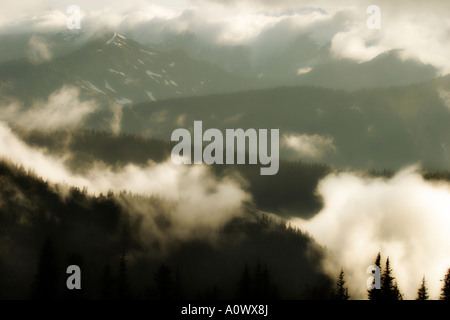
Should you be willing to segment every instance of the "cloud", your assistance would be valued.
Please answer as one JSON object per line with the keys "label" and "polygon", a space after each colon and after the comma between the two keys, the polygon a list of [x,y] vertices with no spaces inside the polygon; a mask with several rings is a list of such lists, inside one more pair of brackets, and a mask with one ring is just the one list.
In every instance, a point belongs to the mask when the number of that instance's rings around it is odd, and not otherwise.
{"label": "cloud", "polygon": [[394,49],[401,49],[405,59],[410,58],[415,58],[426,64],[431,64],[441,69],[442,74],[450,73],[450,65],[444,58],[450,54],[450,49],[442,44],[449,41],[450,35],[450,21],[444,13],[450,10],[449,2],[443,1],[433,1],[425,5],[417,1],[402,4],[383,1],[379,3],[381,17],[381,30],[371,30],[366,27],[366,20],[369,14],[365,14],[364,7],[359,6],[354,10],[347,29],[336,34],[332,40],[332,51],[336,56],[363,61],[370,60],[380,53]]}
{"label": "cloud", "polygon": [[[12,103],[0,109],[0,119],[10,123],[28,128],[47,129],[70,128],[76,127],[84,120],[86,116],[97,110],[98,106],[92,101],[84,101],[80,100],[80,94],[79,89],[69,86],[65,86],[54,92],[49,96],[47,101],[36,101],[30,107],[26,108],[17,102]],[[118,117],[120,117],[120,112],[116,112]]]}
{"label": "cloud", "polygon": [[414,299],[421,280],[425,274],[431,298],[438,299],[443,277],[450,266],[450,184],[425,181],[415,167],[402,170],[391,179],[367,178],[351,173],[331,174],[319,182],[318,193],[323,197],[324,208],[310,220],[293,219],[292,223],[309,232],[318,242],[328,249],[328,257],[324,267],[331,276],[336,277],[343,266],[347,278],[351,296],[355,299],[367,299],[366,282],[369,275],[366,272],[367,267],[374,262],[377,253],[381,251],[383,262],[389,255],[392,268],[400,289],[405,295],[405,299]]}
{"label": "cloud", "polygon": [[[170,3],[136,0],[124,3],[117,1],[100,1],[96,2],[80,0],[76,3],[82,10],[82,31],[91,35],[97,34],[98,30],[106,27],[118,32],[125,33],[139,41],[150,43],[163,43],[175,36],[187,32],[193,33],[202,41],[212,46],[223,45],[245,45],[250,47],[256,58],[266,50],[277,52],[288,49],[298,41],[298,35],[307,35],[315,42],[321,45],[331,44],[331,52],[338,58],[349,58],[361,61],[367,61],[379,54],[394,49],[401,49],[406,59],[413,57],[439,68],[444,75],[450,71],[450,63],[447,58],[450,54],[450,49],[447,45],[450,35],[450,20],[447,14],[450,10],[450,3],[446,1],[394,1],[381,0],[376,3],[381,9],[381,30],[369,30],[366,26],[367,14],[366,9],[373,1],[342,0],[338,1],[296,1],[292,0],[278,1],[253,0],[249,1],[174,1]],[[35,32],[65,29],[67,16],[65,10],[72,2],[45,1],[25,2],[3,4],[0,8],[0,33]],[[273,45],[273,39],[278,45]]]}
{"label": "cloud", "polygon": [[437,90],[438,93],[440,98],[441,98],[444,103],[448,108],[450,111],[450,91],[444,89],[440,87]]}
{"label": "cloud", "polygon": [[34,35],[32,36],[31,36],[28,42],[28,56],[31,62],[36,64],[51,60],[52,56],[52,51],[51,53],[50,45],[44,38]]}
{"label": "cloud", "polygon": [[302,67],[297,70],[297,75],[300,75],[308,73],[313,69],[310,67]]}
{"label": "cloud", "polygon": [[110,107],[112,114],[109,124],[111,131],[115,134],[119,134],[121,131],[121,126],[122,122],[123,114],[122,106],[119,103],[111,102]]}
{"label": "cloud", "polygon": [[[9,160],[18,165],[22,165],[51,183],[78,187],[82,190],[85,186],[89,192],[107,194],[110,190],[117,194],[123,191],[128,191],[145,197],[116,196],[117,200],[124,210],[142,221],[142,228],[139,232],[144,246],[151,248],[157,240],[160,249],[149,250],[154,253],[166,253],[173,244],[182,240],[193,239],[214,240],[217,230],[232,218],[242,214],[242,204],[247,201],[251,201],[250,195],[241,188],[238,180],[231,176],[227,176],[219,179],[214,176],[206,165],[185,166],[173,164],[170,159],[162,163],[157,164],[150,162],[145,167],[129,164],[118,170],[113,169],[100,163],[94,163],[91,168],[82,174],[73,174],[66,166],[63,161],[71,155],[56,157],[48,155],[45,150],[32,148],[18,138],[5,123],[0,123],[0,156]],[[62,186],[56,189],[65,197],[67,192]]]}
{"label": "cloud", "polygon": [[[161,253],[165,253],[178,242],[195,239],[215,242],[218,238],[218,232],[231,218],[243,215],[242,204],[250,199],[249,195],[242,190],[236,181],[228,177],[218,180],[203,166],[187,167],[175,165],[168,161],[164,163],[144,169],[128,165],[118,176],[107,173],[106,178],[101,179],[106,184],[112,182],[113,186],[117,184],[117,188],[141,186],[141,191],[146,193],[151,192],[163,199],[159,201],[124,197],[119,197],[120,204],[131,214],[142,218],[142,238],[145,246],[150,250],[155,240],[159,241]],[[100,175],[104,177],[105,172],[94,173],[93,179],[98,179]]]}
{"label": "cloud", "polygon": [[335,151],[336,147],[334,146],[332,137],[326,137],[316,134],[311,135],[305,134],[285,134],[282,138],[281,144],[285,149],[292,150],[296,153],[296,155],[303,158],[314,159],[316,160],[322,158],[326,153]]}

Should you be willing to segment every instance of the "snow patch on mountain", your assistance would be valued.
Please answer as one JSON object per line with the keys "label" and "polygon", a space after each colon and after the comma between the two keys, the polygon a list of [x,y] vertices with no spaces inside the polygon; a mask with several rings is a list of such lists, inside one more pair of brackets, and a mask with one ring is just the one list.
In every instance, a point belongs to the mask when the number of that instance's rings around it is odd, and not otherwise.
{"label": "snow patch on mountain", "polygon": [[119,104],[123,105],[128,104],[132,104],[133,101],[127,98],[121,97],[117,99],[115,99]]}
{"label": "snow patch on mountain", "polygon": [[105,92],[101,90],[89,81],[87,80],[82,80],[82,81],[87,87],[89,89],[105,95],[107,94]]}
{"label": "snow patch on mountain", "polygon": [[105,88],[115,93],[117,93],[115,89],[112,88],[106,80],[105,81]]}
{"label": "snow patch on mountain", "polygon": [[157,100],[153,95],[152,93],[146,90],[145,91],[147,95],[150,99],[151,101],[155,101]]}
{"label": "snow patch on mountain", "polygon": [[145,50],[141,49],[138,51],[145,53],[149,55],[156,55],[157,53],[152,52]]}
{"label": "snow patch on mountain", "polygon": [[107,70],[109,71],[109,72],[118,74],[125,77],[127,76],[122,72],[120,72],[111,68]]}
{"label": "snow patch on mountain", "polygon": [[159,82],[157,79],[154,78],[156,77],[162,78],[162,75],[157,73],[155,73],[149,70],[148,71],[147,69],[146,74],[149,76],[154,80],[158,81]]}
{"label": "snow patch on mountain", "polygon": [[120,47],[124,45],[126,45],[125,39],[126,39],[125,37],[117,33],[114,33],[113,37],[106,42],[106,45],[110,45],[111,43]]}

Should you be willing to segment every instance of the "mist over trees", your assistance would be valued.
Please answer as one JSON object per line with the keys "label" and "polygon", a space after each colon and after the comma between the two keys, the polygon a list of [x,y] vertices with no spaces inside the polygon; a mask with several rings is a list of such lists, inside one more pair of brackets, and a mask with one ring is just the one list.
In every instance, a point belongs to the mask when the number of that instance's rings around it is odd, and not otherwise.
{"label": "mist over trees", "polygon": [[[338,300],[366,299],[391,303],[400,300],[450,300],[449,232],[450,194],[450,65],[448,55],[449,28],[438,24],[450,7],[441,0],[422,5],[411,3],[397,15],[397,5],[344,4],[327,1],[311,8],[297,1],[273,4],[259,0],[242,5],[232,1],[174,1],[170,3],[139,1],[124,6],[83,4],[57,8],[47,3],[8,4],[0,13],[0,256],[0,299],[64,300],[240,300],[247,304],[276,300]],[[186,132],[183,158],[189,149],[194,155],[194,164],[178,165],[172,156],[176,132]],[[215,158],[228,164],[201,164],[201,158],[211,158],[214,144],[225,149],[214,148]],[[231,130],[247,131],[245,139],[231,142]],[[276,160],[276,175],[263,175],[262,167],[271,165]],[[81,291],[71,284],[81,269]],[[265,141],[265,134],[270,130],[278,140]],[[198,153],[208,145],[210,153]],[[266,141],[271,153],[264,155]],[[237,146],[238,154],[227,153]],[[298,308],[298,317],[307,314]]]}
{"label": "mist over trees", "polygon": [[[383,270],[381,267],[381,253],[378,253],[374,263],[374,265],[380,268],[380,285],[381,283],[380,289],[374,288],[367,291],[369,300],[383,300],[388,301],[403,300],[403,295],[398,286],[392,269],[390,266],[390,259],[388,256]],[[426,281],[424,275],[423,277],[420,286],[417,291],[416,300],[428,300],[430,298]],[[450,284],[450,269],[449,269],[443,281],[443,285],[441,289],[441,293],[440,300],[448,300]],[[340,277],[338,281],[339,284]]]}
{"label": "mist over trees", "polygon": [[[54,131],[42,130],[29,130],[16,126],[13,131],[31,147],[45,148],[50,155],[66,158],[65,163],[73,173],[84,173],[95,163],[102,163],[116,170],[128,164],[135,164],[141,166],[147,165],[149,160],[159,164],[168,158],[175,143],[153,138],[146,138],[139,134],[126,134],[114,135],[104,132],[89,130],[58,130]],[[238,172],[248,183],[246,187],[251,194],[256,207],[264,211],[275,212],[282,217],[299,216],[303,218],[309,218],[321,209],[322,201],[315,192],[318,182],[328,174],[337,170],[322,163],[307,161],[287,161],[280,158],[280,170],[275,176],[261,176],[258,166],[248,164],[242,165],[212,165],[211,168],[216,175],[220,177],[228,174],[232,171]],[[423,171],[424,179],[436,181],[442,180],[450,181],[450,173],[446,171]],[[393,171],[385,169],[381,170],[370,169],[363,171],[368,177],[380,177],[389,178],[393,176]]]}
{"label": "mist over trees", "polygon": [[[3,250],[0,254],[0,296],[9,298],[98,299],[170,299],[193,298],[222,299],[244,297],[248,299],[333,299],[346,300],[352,298],[342,269],[337,279],[332,279],[322,271],[321,264],[325,251],[308,235],[258,211],[262,208],[274,208],[282,215],[290,202],[291,209],[306,217],[320,209],[321,203],[314,191],[319,179],[334,169],[320,164],[301,162],[284,162],[279,174],[264,183],[259,183],[258,169],[245,165],[233,167],[250,183],[247,187],[254,197],[254,203],[243,208],[244,215],[230,220],[220,231],[216,241],[195,239],[172,243],[169,252],[163,253],[161,239],[148,237],[143,232],[143,214],[132,214],[124,204],[138,203],[149,207],[148,214],[158,214],[159,209],[170,217],[170,207],[167,200],[158,196],[141,196],[127,192],[91,194],[88,190],[45,181],[32,172],[4,160],[0,164],[0,172],[2,201],[0,207],[0,230]],[[87,169],[94,158],[118,169],[126,163],[146,164],[149,158],[158,164],[170,153],[171,144],[160,140],[142,138],[137,135],[112,136],[106,133],[78,130],[56,131],[51,134],[46,131],[29,131],[16,128],[28,143],[34,146],[47,147],[49,154],[68,155],[66,164],[76,173]],[[387,258],[385,267],[381,268],[381,254],[373,262],[382,269],[382,289],[368,291],[368,299],[394,300],[403,298]],[[65,268],[70,264],[80,265],[83,273],[83,292],[67,292],[65,285]],[[447,172],[423,172],[424,178],[434,180],[448,180]],[[364,173],[369,176],[389,177],[392,172],[372,170]],[[223,167],[213,165],[212,170],[216,176],[224,176],[229,172]],[[170,228],[170,220],[156,218],[158,229]],[[420,297],[424,299],[427,295],[426,286],[421,289]],[[95,157],[84,156],[92,153]]]}
{"label": "mist over trees", "polygon": [[[234,298],[238,295],[238,284],[245,261],[252,267],[252,296],[270,299],[274,297],[295,299],[302,296],[304,285],[319,288],[325,292],[329,290],[332,281],[319,267],[323,258],[323,250],[307,235],[259,212],[250,206],[244,210],[245,214],[230,221],[220,230],[215,241],[200,238],[173,243],[167,253],[160,252],[161,240],[154,238],[150,249],[143,245],[143,237],[151,236],[142,232],[142,217],[128,212],[123,200],[162,203],[166,201],[157,197],[146,197],[123,193],[117,194],[113,193],[93,195],[78,188],[52,185],[24,169],[2,160],[0,167],[2,202],[0,209],[0,231],[2,235],[4,249],[0,255],[3,272],[0,277],[2,298],[91,299],[138,299],[142,298],[163,299],[178,297],[195,298],[201,297]],[[82,297],[75,292],[68,294],[65,285],[65,270],[69,264],[77,264],[82,268]],[[164,222],[159,228],[166,228]]]}

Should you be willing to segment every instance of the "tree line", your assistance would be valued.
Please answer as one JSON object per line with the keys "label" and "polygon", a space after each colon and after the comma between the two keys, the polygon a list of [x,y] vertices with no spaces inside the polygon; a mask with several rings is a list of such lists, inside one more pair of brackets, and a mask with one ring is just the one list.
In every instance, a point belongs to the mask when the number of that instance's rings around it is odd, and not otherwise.
{"label": "tree line", "polygon": [[[150,299],[155,300],[181,300],[186,298],[181,266],[172,267],[162,262],[153,274],[152,282],[148,284],[145,292],[133,292],[133,286],[130,281],[128,263],[124,250],[117,263],[117,273],[112,272],[113,268],[110,262],[106,263],[98,280],[100,290],[98,298],[104,300]],[[49,238],[45,242],[41,250],[37,271],[31,285],[31,298],[38,300],[67,299],[87,299],[86,288],[82,285],[83,290],[64,290],[64,277],[58,264],[57,253],[53,240]],[[258,261],[253,269],[247,262],[243,268],[240,277],[235,279],[235,299],[244,300],[273,300],[279,298],[277,285],[272,281],[267,264]],[[197,292],[196,299],[209,300],[217,300],[221,298],[220,285],[215,284]],[[71,255],[68,262],[84,267],[83,258],[79,255]]]}
{"label": "tree line", "polygon": [[[389,257],[387,257],[384,268],[382,270],[381,261],[381,253],[378,254],[373,264],[378,267],[380,271],[380,287],[376,289],[375,282],[375,278],[373,281],[373,288],[367,291],[368,299],[371,300],[388,301],[403,300],[403,295],[399,288],[391,267]],[[334,299],[339,300],[349,300],[350,298],[346,284],[344,270],[341,268],[336,284],[334,295]],[[440,300],[450,300],[450,267],[443,279],[443,284],[441,289]],[[416,300],[429,300],[429,295],[428,288],[426,283],[425,276],[423,276],[421,283],[417,291]]]}
{"label": "tree line", "polygon": [[[168,257],[159,258],[161,243],[160,239],[152,238],[151,247],[143,247],[142,214],[131,214],[122,203],[140,203],[149,208],[144,214],[155,215],[156,227],[170,227],[157,219],[163,211],[165,200],[157,197],[147,197],[125,193],[113,193],[94,195],[78,188],[61,185],[53,185],[32,173],[7,161],[0,161],[0,192],[2,199],[0,210],[0,236],[3,240],[0,255],[0,298],[28,298],[31,286],[32,297],[66,298],[75,297],[89,299],[147,298],[156,299],[179,297],[182,291],[182,297],[192,299],[196,297],[212,299],[252,297],[257,300],[261,296],[271,299],[334,299],[333,280],[320,267],[325,251],[307,234],[261,213],[251,206],[245,209],[243,216],[231,220],[219,231],[217,246],[206,240],[192,240],[174,244]],[[72,264],[79,265],[83,271],[83,289],[81,293],[76,292],[57,294],[55,287],[67,289],[60,279],[65,279],[64,267]],[[348,296],[343,273],[340,282],[343,289],[340,296]],[[155,281],[152,277],[159,272],[158,278],[166,281]],[[47,237],[53,239],[50,243],[42,241]],[[162,264],[168,268],[158,269]],[[167,282],[170,285],[155,285]],[[133,261],[130,265],[127,257]]]}

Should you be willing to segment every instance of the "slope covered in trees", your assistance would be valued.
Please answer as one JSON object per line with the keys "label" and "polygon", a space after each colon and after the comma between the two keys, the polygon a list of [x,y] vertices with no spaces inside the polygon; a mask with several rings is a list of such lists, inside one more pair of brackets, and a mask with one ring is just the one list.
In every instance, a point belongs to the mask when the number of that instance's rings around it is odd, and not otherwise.
{"label": "slope covered in trees", "polygon": [[[49,154],[66,159],[65,164],[74,172],[82,172],[90,169],[93,163],[100,162],[117,169],[131,163],[142,166],[147,165],[148,161],[159,163],[169,158],[174,143],[154,138],[147,138],[137,134],[125,134],[115,135],[104,132],[81,130],[60,130],[56,131],[36,130],[27,130],[17,127],[14,132],[32,147],[45,148]],[[219,176],[223,176],[234,170],[238,172],[248,183],[247,187],[253,197],[253,201],[258,209],[274,212],[279,215],[286,217],[293,216],[310,217],[321,209],[321,200],[315,192],[319,180],[335,170],[331,167],[320,163],[308,161],[289,161],[281,159],[278,174],[271,176],[260,176],[259,165],[212,165],[214,172]],[[443,180],[450,181],[450,171],[423,171],[424,178],[431,180]],[[393,173],[391,170],[372,170],[364,171],[367,176],[378,177],[392,177]]]}
{"label": "slope covered in trees", "polygon": [[[181,290],[185,298],[197,298],[214,296],[221,299],[237,297],[241,272],[246,264],[255,269],[255,288],[261,286],[268,289],[257,289],[258,293],[276,294],[276,297],[293,299],[305,296],[305,288],[314,288],[317,298],[326,298],[332,282],[321,270],[320,266],[324,252],[308,235],[286,226],[282,221],[276,221],[250,207],[246,208],[242,216],[234,218],[218,231],[216,240],[196,238],[173,242],[162,252],[162,240],[145,231],[143,216],[132,212],[124,203],[136,202],[149,207],[145,214],[154,216],[162,231],[170,226],[171,211],[163,208],[167,200],[157,197],[143,197],[124,192],[93,195],[86,190],[58,185],[52,185],[31,173],[2,160],[0,164],[0,172],[2,201],[0,207],[0,240],[2,250],[0,254],[0,298],[46,298],[171,298],[179,296]],[[74,262],[82,268],[83,292],[69,294],[65,288],[66,267]],[[157,217],[163,213],[166,218],[166,223]],[[161,264],[168,267],[161,270]]]}

